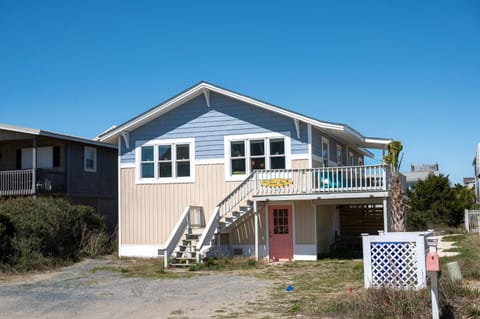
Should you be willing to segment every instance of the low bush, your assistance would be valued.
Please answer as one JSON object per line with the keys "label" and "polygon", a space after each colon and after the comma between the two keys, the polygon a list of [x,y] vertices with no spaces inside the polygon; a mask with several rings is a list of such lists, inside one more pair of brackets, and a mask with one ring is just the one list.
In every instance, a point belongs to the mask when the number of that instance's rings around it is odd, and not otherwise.
{"label": "low bush", "polygon": [[104,231],[105,226],[103,217],[96,213],[93,208],[79,205],[72,205],[62,199],[48,198],[19,198],[5,201],[0,204],[0,225],[0,235],[8,245],[2,245],[0,249],[8,251],[7,258],[0,261],[16,270],[23,271],[46,268],[75,261],[84,256],[91,256],[106,253],[111,250],[108,236]]}

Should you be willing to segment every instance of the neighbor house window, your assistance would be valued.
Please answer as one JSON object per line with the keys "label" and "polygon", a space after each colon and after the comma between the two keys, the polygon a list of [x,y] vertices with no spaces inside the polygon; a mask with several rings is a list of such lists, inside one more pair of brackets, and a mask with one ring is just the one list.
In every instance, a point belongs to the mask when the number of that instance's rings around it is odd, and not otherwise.
{"label": "neighbor house window", "polygon": [[287,168],[287,138],[283,137],[267,136],[269,137],[254,136],[253,138],[243,137],[225,137],[227,180],[231,176],[234,180],[236,176],[240,178],[251,173],[253,170],[274,169],[283,169]]}
{"label": "neighbor house window", "polygon": [[193,157],[193,140],[180,139],[182,140],[155,141],[151,141],[137,147],[137,153],[139,158],[138,165],[140,181],[149,182],[185,182],[192,181],[194,167],[192,163]]}
{"label": "neighbor house window", "polygon": [[84,149],[84,171],[91,172],[96,172],[97,164],[97,152],[96,148],[85,146]]}

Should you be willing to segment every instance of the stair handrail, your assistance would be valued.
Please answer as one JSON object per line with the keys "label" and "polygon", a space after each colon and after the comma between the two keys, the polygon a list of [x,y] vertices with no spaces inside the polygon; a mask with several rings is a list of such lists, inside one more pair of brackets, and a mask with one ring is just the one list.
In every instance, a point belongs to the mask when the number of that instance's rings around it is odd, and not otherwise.
{"label": "stair handrail", "polygon": [[[255,170],[243,181],[231,192],[222,200],[217,204],[209,221],[196,246],[196,254],[197,262],[199,262],[200,254],[203,247],[212,240],[216,230],[221,217],[225,216],[225,212],[224,208],[229,199],[233,198],[233,204],[228,205],[232,209],[256,190],[257,183],[252,183],[252,182],[257,175],[257,171]],[[245,188],[246,189],[242,196],[234,197],[238,193]],[[247,188],[252,184],[253,184],[253,187]]]}
{"label": "stair handrail", "polygon": [[187,206],[184,210],[175,227],[172,231],[168,239],[164,248],[158,250],[163,251],[164,259],[164,264],[165,268],[168,267],[168,258],[171,254],[177,245],[184,233],[187,228],[190,224],[190,211],[193,206]]}

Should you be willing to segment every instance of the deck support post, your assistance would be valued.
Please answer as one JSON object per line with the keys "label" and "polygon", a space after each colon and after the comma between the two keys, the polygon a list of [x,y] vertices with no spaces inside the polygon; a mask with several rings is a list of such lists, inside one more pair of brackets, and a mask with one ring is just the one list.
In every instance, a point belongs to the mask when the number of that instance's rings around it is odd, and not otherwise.
{"label": "deck support post", "polygon": [[253,204],[254,214],[254,220],[255,244],[255,260],[258,261],[259,259],[259,228],[258,230],[259,226],[258,220],[259,216],[258,215],[257,202],[255,199]]}
{"label": "deck support post", "polygon": [[35,199],[36,196],[36,178],[37,158],[37,141],[35,135],[32,139],[32,194]]}
{"label": "deck support post", "polygon": [[388,215],[389,208],[389,204],[388,199],[384,198],[383,201],[383,212],[384,228],[384,232],[389,232],[389,218],[388,220],[389,214]]}

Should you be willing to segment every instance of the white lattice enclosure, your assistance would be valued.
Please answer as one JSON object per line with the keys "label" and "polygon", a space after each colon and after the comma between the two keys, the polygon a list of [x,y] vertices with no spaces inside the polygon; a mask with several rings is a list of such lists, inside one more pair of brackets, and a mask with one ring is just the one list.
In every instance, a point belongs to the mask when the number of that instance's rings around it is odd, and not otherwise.
{"label": "white lattice enclosure", "polygon": [[425,287],[426,281],[425,256],[428,249],[426,239],[433,232],[417,232],[385,233],[381,233],[378,235],[369,235],[365,234],[362,239],[363,245],[364,275],[365,287],[370,288],[389,287],[403,289],[415,288],[416,289]]}
{"label": "white lattice enclosure", "polygon": [[475,232],[480,233],[480,210],[465,210],[465,220],[464,218],[465,226],[467,232]]}

